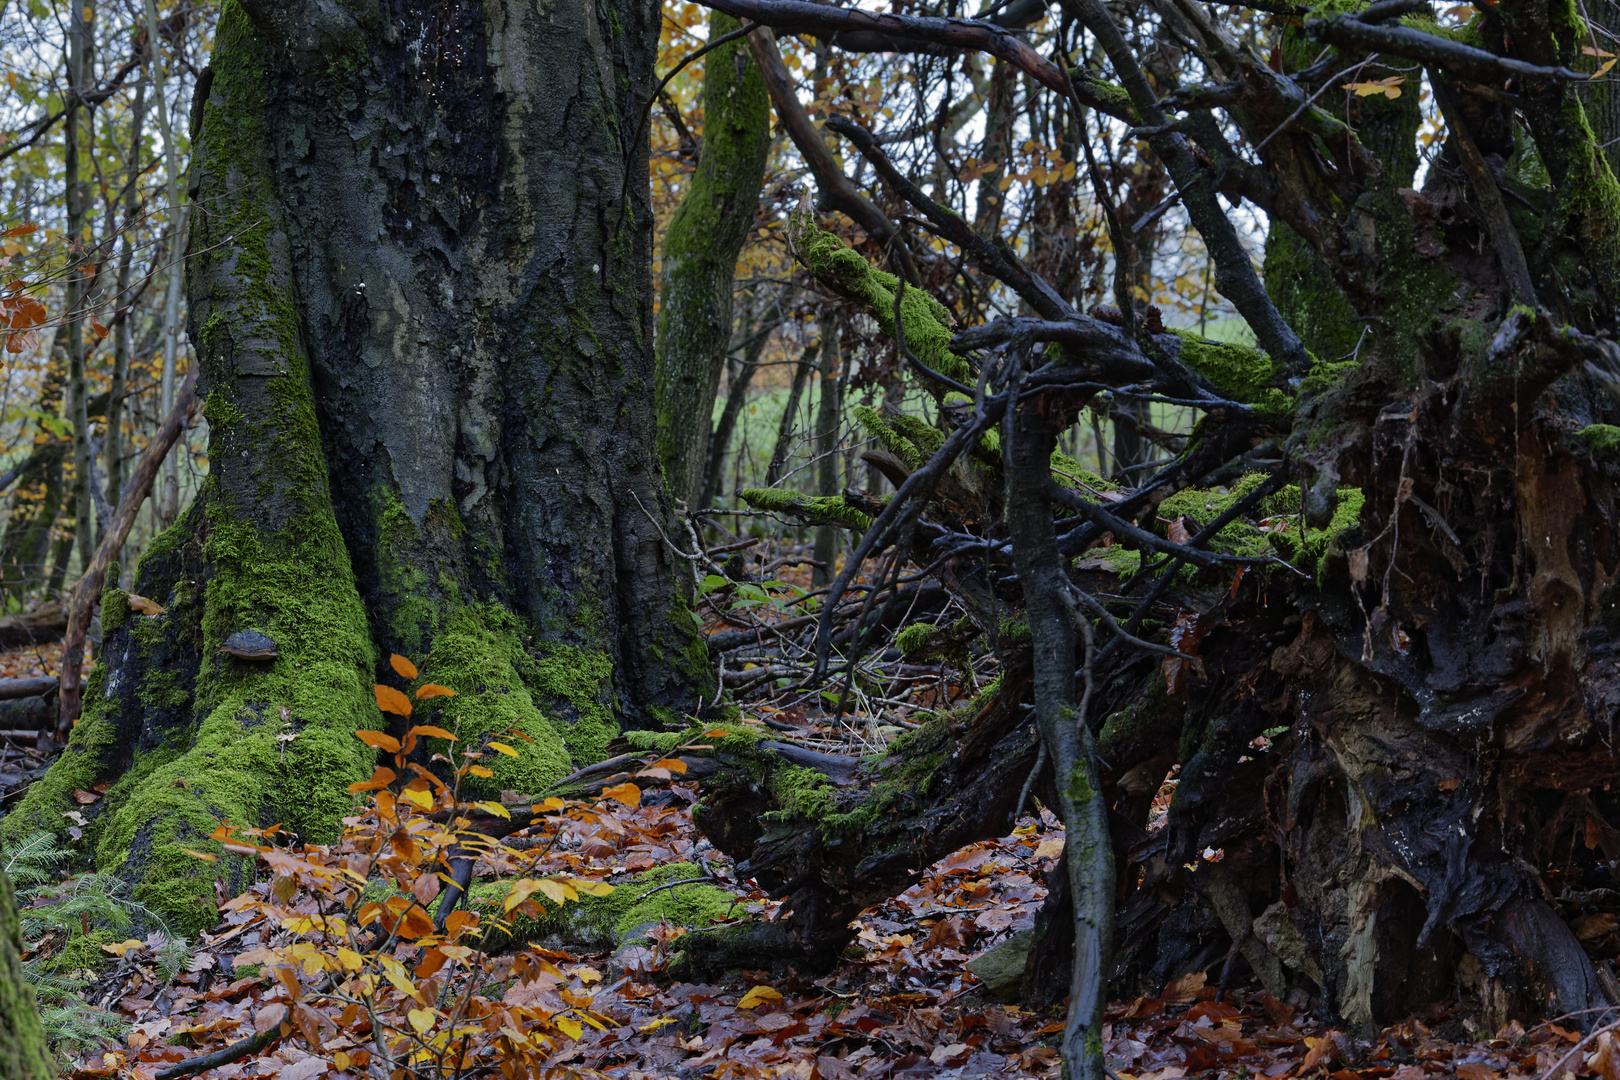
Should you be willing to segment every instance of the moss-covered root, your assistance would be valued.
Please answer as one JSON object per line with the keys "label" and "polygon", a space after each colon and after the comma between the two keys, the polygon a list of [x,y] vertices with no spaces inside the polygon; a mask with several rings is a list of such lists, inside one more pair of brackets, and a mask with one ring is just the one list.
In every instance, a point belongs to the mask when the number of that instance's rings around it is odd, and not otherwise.
{"label": "moss-covered root", "polygon": [[32,990],[23,980],[21,968],[21,936],[13,891],[8,878],[0,872],[0,1080],[50,1080],[56,1073],[36,1011]]}
{"label": "moss-covered root", "polygon": [[[895,276],[875,268],[839,238],[818,229],[809,210],[801,209],[789,213],[787,233],[795,257],[824,285],[862,305],[887,335],[895,334],[895,293],[900,284]],[[931,369],[961,383],[972,378],[967,362],[949,350],[953,319],[949,309],[920,288],[906,288],[900,306],[906,344],[913,354]],[[946,387],[933,388],[943,395]]]}
{"label": "moss-covered root", "polygon": [[[537,918],[520,917],[510,922],[508,929],[495,929],[486,940],[486,947],[497,949],[515,941],[547,939],[566,946],[613,950],[658,923],[667,923],[698,932],[734,917],[738,896],[703,880],[705,872],[689,863],[666,864],[615,883],[613,891],[603,896],[582,895],[578,901],[555,906],[545,902],[546,912]],[[510,885],[504,882],[492,882],[473,889],[470,906],[486,919],[499,915]]]}

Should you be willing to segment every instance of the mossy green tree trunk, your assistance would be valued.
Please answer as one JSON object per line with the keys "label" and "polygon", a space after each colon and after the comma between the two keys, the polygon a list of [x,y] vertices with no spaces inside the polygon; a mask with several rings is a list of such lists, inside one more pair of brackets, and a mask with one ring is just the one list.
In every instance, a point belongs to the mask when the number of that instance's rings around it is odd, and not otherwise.
{"label": "mossy green tree trunk", "polygon": [[[657,8],[623,2],[542,10],[520,4],[266,4],[230,0],[222,11],[191,180],[190,311],[210,435],[211,473],[190,511],[147,550],[134,587],[167,611],[135,616],[115,587],[103,597],[104,650],[67,752],[4,824],[6,831],[60,826],[70,790],[112,783],[84,834],[96,862],[137,880],[136,896],[187,929],[212,922],[216,872],[232,887],[242,867],[192,858],[218,824],[283,825],[311,839],[331,836],[373,758],[351,732],[389,726],[373,700],[374,681],[411,689],[387,664],[396,651],[458,696],[420,704],[413,719],[457,731],[462,749],[515,729],[521,757],[494,756],[487,791],[533,792],[600,753],[617,730],[696,708],[708,668],[670,551],[659,537],[671,511],[654,452],[647,142],[639,126],[659,32]],[[277,655],[247,660],[220,649],[238,631],[267,634]]]}
{"label": "mossy green tree trunk", "polygon": [[56,1072],[36,1011],[32,989],[24,982],[21,967],[21,940],[14,893],[9,879],[0,872],[0,1080],[49,1080]]}
{"label": "mossy green tree trunk", "polygon": [[[766,89],[746,41],[738,40],[719,47],[704,58],[702,142],[697,169],[664,234],[661,255],[661,283],[656,345],[659,454],[671,493],[695,506],[703,486],[715,401],[732,332],[732,284],[737,258],[753,227],[770,143],[770,107]],[[740,28],[737,19],[711,12],[708,37],[713,40]]]}

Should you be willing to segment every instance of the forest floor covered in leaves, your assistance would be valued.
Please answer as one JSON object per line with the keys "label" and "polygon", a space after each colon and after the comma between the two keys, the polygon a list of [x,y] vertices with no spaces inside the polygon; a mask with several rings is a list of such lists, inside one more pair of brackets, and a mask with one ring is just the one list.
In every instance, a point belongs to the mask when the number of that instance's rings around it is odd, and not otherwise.
{"label": "forest floor covered in leaves", "polygon": [[[442,947],[466,967],[430,958],[431,948],[401,935],[382,961],[404,993],[478,994],[503,1016],[582,1017],[551,1022],[554,1044],[527,1075],[650,1077],[796,1077],[802,1080],[1058,1076],[1062,1010],[1034,1011],[997,999],[966,965],[1032,925],[1063,844],[1063,827],[1042,808],[1006,836],[960,850],[930,867],[913,889],[859,916],[857,947],[824,978],[743,971],[724,984],[691,984],[664,974],[688,930],[663,922],[612,952],[590,952],[525,937],[501,957],[467,959],[456,946]],[[329,897],[307,887],[311,865],[353,866],[353,848],[321,848],[296,866],[267,839],[253,886],[235,898],[220,885],[221,923],[188,944],[189,961],[165,974],[161,935],[102,944],[103,964],[78,971],[84,1005],[116,1016],[122,1038],[80,1050],[70,1076],[156,1080],[175,1066],[278,1028],[283,1036],[200,1075],[308,1080],[369,1074],[375,1037],[364,1015],[309,1007],[318,995],[321,956],[342,957],[345,950],[311,946],[311,926],[333,910]],[[1585,1043],[1573,1024],[1483,1031],[1442,1005],[1365,1041],[1246,986],[1221,990],[1201,972],[1110,1007],[1104,1047],[1116,1080],[1169,1080],[1180,1077],[1329,1077],[1333,1080],[1592,1076],[1620,1080],[1620,1049],[1607,1033]],[[507,840],[522,853],[525,880],[568,880],[631,889],[661,866],[702,866],[705,888],[719,886],[738,896],[727,919],[771,918],[780,904],[746,880],[695,829],[690,812],[698,788],[666,773],[648,798],[608,798],[551,820],[549,840]],[[739,723],[763,724],[818,748],[870,754],[920,710],[961,701],[971,690],[951,684],[940,674],[901,671],[882,708],[841,724],[779,682],[750,695]],[[0,798],[13,798],[42,765],[21,747],[0,763]],[[55,672],[49,651],[0,655],[0,670],[12,677]],[[794,612],[765,602],[715,627],[778,622]],[[438,891],[433,872],[422,872],[409,887],[424,904]],[[1155,824],[1161,825],[1175,782],[1168,779],[1155,804]],[[404,999],[397,1016],[428,1016]],[[479,877],[512,868],[484,862]]]}
{"label": "forest floor covered in leaves", "polygon": [[[667,981],[659,971],[680,946],[681,929],[665,925],[619,953],[565,953],[531,945],[527,952],[550,961],[545,971],[486,990],[510,1002],[562,1011],[583,1002],[603,1021],[551,1057],[552,1075],[604,1075],[629,1080],[656,1077],[902,1078],[906,1077],[1056,1077],[1061,1011],[1039,1013],[995,1000],[964,964],[1032,923],[1064,834],[1045,812],[1006,837],[961,850],[930,868],[921,883],[859,919],[862,953],[819,980],[748,971],[723,986]],[[1549,1073],[1580,1040],[1574,1030],[1550,1023],[1527,1032],[1516,1024],[1491,1036],[1441,1010],[1385,1030],[1377,1041],[1354,1040],[1313,1017],[1246,988],[1221,992],[1198,973],[1175,980],[1154,996],[1113,1003],[1105,1036],[1108,1061],[1121,1080],[1167,1080],[1178,1077],[1331,1076],[1332,1080],[1527,1077]],[[284,926],[319,906],[306,894],[279,901],[272,876],[265,875],[217,928],[197,941],[189,968],[166,980],[155,971],[148,942],[129,941],[85,996],[124,1017],[130,1028],[124,1043],[82,1057],[74,1077],[154,1077],[167,1066],[216,1050],[285,1020],[290,999],[287,981],[250,965],[298,936]],[[557,844],[532,872],[579,873],[580,850],[589,848],[604,880],[632,888],[635,876],[661,865],[702,860],[741,896],[736,916],[770,917],[776,904],[730,877],[730,867],[695,834],[689,814],[694,788],[676,784],[666,805],[623,808],[607,834],[630,838],[610,854],[602,851],[604,832],[576,830],[575,843]],[[356,1074],[365,1040],[346,1030],[284,1040],[206,1075],[310,1080]],[[1620,1058],[1606,1036],[1560,1069],[1614,1080]],[[409,970],[420,960],[421,949],[401,943],[394,955]]]}

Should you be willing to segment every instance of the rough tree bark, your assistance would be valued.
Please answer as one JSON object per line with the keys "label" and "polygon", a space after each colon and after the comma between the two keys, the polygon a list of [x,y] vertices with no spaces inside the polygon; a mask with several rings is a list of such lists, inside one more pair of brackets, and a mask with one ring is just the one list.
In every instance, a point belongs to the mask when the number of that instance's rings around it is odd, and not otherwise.
{"label": "rough tree bark", "polygon": [[[732,283],[737,259],[754,225],[771,137],[769,100],[757,65],[752,61],[747,43],[739,40],[720,46],[704,58],[702,145],[696,171],[663,236],[656,349],[659,454],[670,491],[694,506],[702,492],[715,401],[732,332]],[[711,12],[708,29],[710,41],[740,29],[737,19]]]}
{"label": "rough tree bark", "polygon": [[[696,709],[709,670],[666,543],[670,508],[654,455],[647,141],[633,142],[650,85],[660,17],[655,6],[624,2],[543,11],[519,4],[225,4],[191,177],[190,335],[198,348],[212,471],[193,506],[143,557],[134,590],[166,607],[164,615],[136,615],[116,587],[103,593],[104,660],[86,686],[86,708],[64,755],[3,828],[58,827],[69,791],[114,782],[84,836],[97,861],[138,881],[136,895],[187,928],[211,922],[216,871],[233,881],[244,868],[190,858],[219,822],[283,825],[308,837],[331,836],[372,756],[351,732],[385,727],[370,686],[389,680],[388,652],[404,653],[457,695],[415,715],[459,732],[461,749],[513,728],[526,740],[521,758],[496,760],[488,790],[537,790],[599,753],[617,730]],[[267,634],[277,655],[247,660],[220,649],[239,630]]]}

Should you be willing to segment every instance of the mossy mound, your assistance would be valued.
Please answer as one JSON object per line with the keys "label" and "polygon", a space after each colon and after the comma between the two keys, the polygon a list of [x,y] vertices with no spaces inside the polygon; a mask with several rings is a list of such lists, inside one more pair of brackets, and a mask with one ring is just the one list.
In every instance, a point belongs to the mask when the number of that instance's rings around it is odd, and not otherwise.
{"label": "mossy mound", "polygon": [[[613,891],[602,897],[582,895],[578,901],[558,905],[536,898],[546,912],[537,918],[519,916],[508,921],[510,930],[493,929],[485,947],[496,950],[517,943],[546,940],[578,947],[613,950],[635,935],[637,930],[664,922],[697,931],[732,918],[738,896],[716,886],[697,881],[660,889],[673,883],[706,876],[702,870],[690,864],[678,863],[661,866],[616,883]],[[469,896],[470,907],[487,920],[500,916],[510,884],[497,881],[474,887]]]}
{"label": "mossy mound", "polygon": [[[454,614],[438,635],[422,670],[422,679],[454,689],[455,697],[429,699],[420,704],[412,719],[446,728],[459,737],[453,746],[441,740],[429,740],[429,750],[459,760],[459,752],[494,741],[516,748],[518,757],[487,751],[482,762],[494,772],[492,778],[465,777],[463,791],[481,796],[512,790],[532,796],[572,770],[564,734],[542,713],[519,669],[535,664],[523,649],[518,617],[494,605],[472,605]],[[587,669],[572,673],[581,684],[558,683],[561,691],[581,693],[591,671]],[[589,743],[605,745],[606,737],[600,730],[591,730]]]}

